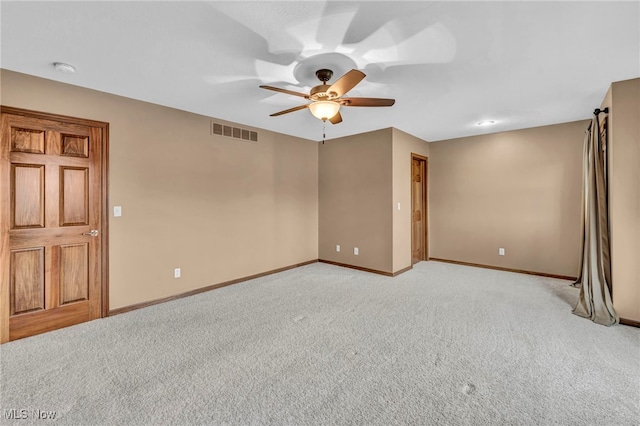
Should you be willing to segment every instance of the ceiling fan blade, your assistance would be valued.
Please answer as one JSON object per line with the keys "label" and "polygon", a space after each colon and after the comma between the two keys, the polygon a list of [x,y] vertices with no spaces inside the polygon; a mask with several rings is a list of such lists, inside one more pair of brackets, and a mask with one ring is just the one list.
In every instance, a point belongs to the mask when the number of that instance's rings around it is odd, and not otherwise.
{"label": "ceiling fan blade", "polygon": [[395,104],[395,99],[375,98],[352,97],[350,98],[344,98],[340,100],[340,103],[345,106],[368,107],[380,107],[391,106]]}
{"label": "ceiling fan blade", "polygon": [[336,93],[337,97],[341,97],[354,87],[361,81],[365,78],[365,74],[358,70],[352,69],[337,80],[334,84],[330,86],[327,92],[332,92]]}
{"label": "ceiling fan blade", "polygon": [[339,111],[333,116],[328,120],[333,124],[337,124],[341,122],[342,122],[342,117]]}
{"label": "ceiling fan blade", "polygon": [[264,85],[262,85],[258,87],[265,89],[274,91],[291,95],[298,96],[308,99],[308,95],[303,93],[288,90],[272,86]]}
{"label": "ceiling fan blade", "polygon": [[301,105],[296,107],[281,111],[271,114],[269,115],[273,117],[278,116],[292,112],[308,108],[308,106],[306,103],[305,105]]}

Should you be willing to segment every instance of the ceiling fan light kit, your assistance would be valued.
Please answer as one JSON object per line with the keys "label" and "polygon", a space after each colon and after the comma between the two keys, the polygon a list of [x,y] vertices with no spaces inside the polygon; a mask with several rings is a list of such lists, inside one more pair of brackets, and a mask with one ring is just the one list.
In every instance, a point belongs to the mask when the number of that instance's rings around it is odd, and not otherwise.
{"label": "ceiling fan light kit", "polygon": [[308,95],[303,93],[266,85],[260,85],[261,88],[304,98],[311,101],[311,104],[302,105],[271,114],[270,116],[277,116],[296,111],[308,108],[313,115],[324,122],[328,119],[333,125],[342,122],[342,118],[339,111],[341,106],[364,107],[370,107],[391,106],[395,103],[395,99],[369,98],[342,98],[346,93],[358,84],[365,78],[365,74],[359,70],[353,69],[342,76],[332,85],[326,84],[333,77],[333,71],[328,69],[321,69],[316,72],[316,77],[323,83],[312,88]]}
{"label": "ceiling fan light kit", "polygon": [[340,108],[340,103],[333,101],[316,101],[311,103],[308,107],[312,114],[317,118],[324,121],[333,117],[337,114]]}

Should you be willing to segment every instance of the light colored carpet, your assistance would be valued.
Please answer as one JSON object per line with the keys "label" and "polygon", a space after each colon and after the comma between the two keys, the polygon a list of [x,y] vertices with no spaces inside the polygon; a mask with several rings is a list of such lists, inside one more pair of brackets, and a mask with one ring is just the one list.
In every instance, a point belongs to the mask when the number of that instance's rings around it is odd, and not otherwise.
{"label": "light colored carpet", "polygon": [[640,421],[640,330],[626,326],[602,327],[570,313],[579,293],[565,281],[435,262],[423,262],[394,279],[325,264],[314,264],[179,300],[10,343],[1,346],[1,409],[28,409],[29,420],[3,420],[4,424],[48,424],[31,418],[33,409],[57,411],[55,424],[92,425],[143,424],[323,425],[334,424],[389,425],[638,425]]}

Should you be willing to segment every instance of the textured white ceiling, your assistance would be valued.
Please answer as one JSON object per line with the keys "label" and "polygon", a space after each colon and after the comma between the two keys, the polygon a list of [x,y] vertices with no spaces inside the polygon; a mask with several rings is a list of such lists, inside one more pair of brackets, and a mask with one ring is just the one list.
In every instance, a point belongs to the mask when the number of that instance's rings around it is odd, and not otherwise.
{"label": "textured white ceiling", "polygon": [[[273,118],[268,114],[304,103],[305,99],[260,89],[262,83],[305,92],[318,83],[313,73],[319,68],[333,68],[334,80],[352,67],[366,72],[367,78],[347,95],[396,98],[391,108],[342,108],[343,123],[326,126],[327,139],[392,126],[429,141],[585,119],[600,104],[611,82],[640,77],[640,2],[550,2],[465,2],[381,1],[367,2],[317,1],[203,2],[6,2],[0,2],[1,23],[1,68],[12,70],[314,140],[322,137],[322,123],[305,110]],[[77,66],[77,73],[72,75],[56,72],[51,64],[57,60]],[[477,127],[476,123],[487,118],[497,121],[493,127]]]}

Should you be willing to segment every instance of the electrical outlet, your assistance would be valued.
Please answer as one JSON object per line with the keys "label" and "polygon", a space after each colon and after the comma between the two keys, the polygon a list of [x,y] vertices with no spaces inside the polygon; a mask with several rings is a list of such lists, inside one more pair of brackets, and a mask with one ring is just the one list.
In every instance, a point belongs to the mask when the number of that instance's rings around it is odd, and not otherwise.
{"label": "electrical outlet", "polygon": [[336,252],[340,252],[341,248],[340,245],[336,245]]}
{"label": "electrical outlet", "polygon": [[505,249],[503,248],[499,248],[499,254],[500,256],[504,256],[505,254]]}
{"label": "electrical outlet", "polygon": [[174,278],[180,278],[181,276],[181,268],[175,268],[174,271]]}
{"label": "electrical outlet", "polygon": [[354,255],[359,255],[359,251],[358,247],[354,247]]}

